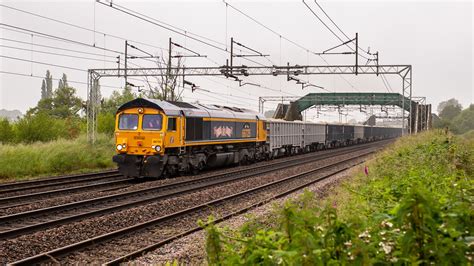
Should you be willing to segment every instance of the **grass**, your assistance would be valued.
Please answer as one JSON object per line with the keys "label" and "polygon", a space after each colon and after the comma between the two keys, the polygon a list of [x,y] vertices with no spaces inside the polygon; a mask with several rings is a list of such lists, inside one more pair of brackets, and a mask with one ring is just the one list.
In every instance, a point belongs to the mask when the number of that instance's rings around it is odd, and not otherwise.
{"label": "grass", "polygon": [[94,147],[88,143],[85,136],[72,140],[61,139],[48,142],[37,142],[29,144],[0,144],[0,180],[4,181],[9,180],[15,180],[28,179],[33,177],[51,175],[57,175],[71,173],[88,172],[101,169],[114,167],[112,157],[114,153],[113,144],[113,139],[104,135],[99,135],[98,139]]}
{"label": "grass", "polygon": [[207,228],[207,258],[210,265],[272,265],[276,264],[291,265],[303,265],[352,264],[361,265],[384,264],[415,264],[472,265],[474,257],[474,191],[473,187],[474,167],[474,138],[471,133],[460,137],[445,134],[441,131],[432,131],[402,138],[367,163],[369,174],[365,175],[363,167],[356,169],[350,179],[333,190],[325,200],[319,200],[311,193],[307,192],[297,200],[289,201],[275,208],[275,215],[269,222],[253,221],[236,230],[223,229],[212,225]]}

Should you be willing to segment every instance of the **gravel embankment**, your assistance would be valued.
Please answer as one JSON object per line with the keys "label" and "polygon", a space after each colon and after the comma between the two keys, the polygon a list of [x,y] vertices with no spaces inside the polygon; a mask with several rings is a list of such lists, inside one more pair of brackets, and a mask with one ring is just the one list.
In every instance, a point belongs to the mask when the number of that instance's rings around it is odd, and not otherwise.
{"label": "gravel embankment", "polygon": [[[181,264],[188,265],[200,265],[206,263],[205,238],[205,231],[200,231],[174,241],[162,247],[148,253],[128,263],[131,265],[163,265],[169,262],[177,261]],[[275,213],[275,205],[280,206],[287,200],[296,198],[303,193],[303,189],[291,194],[256,208],[246,213],[234,217],[219,224],[219,227],[226,227],[232,230],[236,230],[250,220],[257,220],[262,223],[267,224],[271,224],[274,219]],[[337,186],[344,180],[350,178],[355,171],[363,171],[362,166],[356,166],[322,181],[306,187],[305,189],[315,193],[318,198],[324,198],[331,189]]]}
{"label": "gravel embankment", "polygon": [[[309,163],[302,166],[291,168],[273,173],[202,190],[194,193],[181,195],[170,199],[126,210],[105,216],[88,219],[83,221],[69,224],[30,235],[26,235],[13,239],[2,241],[0,251],[1,263],[9,262],[89,238],[161,216],[200,204],[227,195],[250,188],[294,174],[309,170],[325,163],[334,161],[333,157],[316,163]],[[170,235],[178,229],[182,230],[190,226],[195,226],[196,217],[189,216],[189,219],[183,219],[168,226],[160,226],[160,232],[154,232],[155,235],[164,236]],[[115,248],[106,247],[103,252],[105,259],[115,254],[111,250],[123,251],[119,246],[136,247],[136,244],[147,244],[141,239],[127,238]],[[254,202],[262,197],[266,197],[267,193],[262,193],[249,199],[245,202]],[[241,206],[230,201],[224,209],[231,210]],[[93,261],[85,256],[76,260],[84,263]],[[177,179],[152,181],[156,184],[170,182],[169,180],[177,181]],[[139,186],[148,187],[152,182],[135,185],[134,189]],[[212,212],[201,214],[204,218]],[[349,157],[349,155],[339,156],[340,159]],[[98,256],[103,257],[98,253],[94,253]],[[188,179],[191,177],[179,177]]]}

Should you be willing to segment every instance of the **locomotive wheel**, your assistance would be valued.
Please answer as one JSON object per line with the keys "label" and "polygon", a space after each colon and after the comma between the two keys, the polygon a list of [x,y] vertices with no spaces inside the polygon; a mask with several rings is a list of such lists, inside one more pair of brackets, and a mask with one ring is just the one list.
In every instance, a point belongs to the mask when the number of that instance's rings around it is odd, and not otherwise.
{"label": "locomotive wheel", "polygon": [[171,177],[171,174],[168,168],[168,166],[163,170],[162,177],[163,179],[167,179]]}

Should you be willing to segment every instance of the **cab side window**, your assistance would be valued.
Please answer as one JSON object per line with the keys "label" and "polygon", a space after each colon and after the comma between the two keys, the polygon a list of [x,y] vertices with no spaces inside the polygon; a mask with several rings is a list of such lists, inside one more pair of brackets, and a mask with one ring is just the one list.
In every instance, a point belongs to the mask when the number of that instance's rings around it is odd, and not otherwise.
{"label": "cab side window", "polygon": [[176,131],[176,118],[168,118],[168,131]]}

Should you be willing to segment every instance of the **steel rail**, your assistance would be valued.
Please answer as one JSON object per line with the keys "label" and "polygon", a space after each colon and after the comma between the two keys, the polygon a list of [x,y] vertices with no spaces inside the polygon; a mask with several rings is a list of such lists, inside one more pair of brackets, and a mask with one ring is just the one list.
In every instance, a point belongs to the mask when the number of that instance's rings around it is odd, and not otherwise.
{"label": "steel rail", "polygon": [[[281,179],[243,191],[217,199],[167,215],[111,232],[91,238],[72,244],[49,251],[14,262],[13,262],[8,265],[30,265],[49,261],[55,258],[62,257],[68,254],[114,239],[151,227],[178,217],[209,208],[211,206],[220,204],[239,197],[253,193],[303,177],[310,175],[322,170],[349,162],[375,152],[376,148],[374,146],[371,151],[366,152],[362,154],[358,154],[350,158],[341,160],[336,162],[332,162],[326,165]],[[321,180],[323,177],[316,179],[299,186],[299,189],[310,184]],[[336,173],[330,173],[332,174],[325,175],[324,178],[334,175]],[[338,170],[335,172],[340,172],[343,170]],[[286,194],[290,193],[287,189]],[[272,200],[275,196],[270,197]],[[345,167],[344,170],[348,168],[350,167]]]}
{"label": "steel rail", "polygon": [[[0,228],[7,228],[7,230],[0,231],[0,239],[12,238],[16,236],[83,219],[113,212],[146,204],[152,202],[169,198],[185,193],[189,193],[206,188],[240,180],[286,168],[323,160],[333,157],[347,154],[367,148],[367,145],[340,150],[336,150],[318,157],[296,158],[290,161],[277,162],[270,164],[244,169],[238,169],[234,171],[223,173],[192,180],[181,181],[140,190],[106,196],[98,198],[76,202],[35,210],[0,217]],[[50,219],[33,225],[29,220],[26,226],[22,226],[20,219],[42,216],[49,214],[56,214],[62,211],[67,211],[74,210],[74,215],[65,216],[61,214],[59,219]],[[125,200],[125,202],[110,206],[110,200]],[[101,201],[105,204],[104,208],[97,208],[97,203]],[[85,206],[92,206],[93,210],[87,210]],[[162,194],[156,194],[167,190],[170,192]],[[78,209],[85,212],[77,214]],[[126,198],[127,196],[132,198],[131,202]],[[132,200],[137,196],[141,197],[136,200]],[[371,143],[370,147],[378,145]],[[146,193],[152,194],[147,198]],[[9,223],[13,223],[13,227]]]}
{"label": "steel rail", "polygon": [[80,174],[72,175],[67,175],[51,177],[44,177],[32,180],[24,181],[20,181],[0,184],[0,193],[5,193],[6,191],[10,192],[14,190],[15,188],[19,189],[23,189],[23,187],[27,187],[36,188],[38,185],[50,183],[54,186],[54,182],[60,182],[57,184],[62,184],[61,181],[66,180],[67,183],[73,179],[80,179],[86,177],[94,177],[98,175],[117,174],[119,170],[108,170],[106,171],[96,172]]}
{"label": "steel rail", "polygon": [[[50,196],[55,194],[59,194],[67,192],[74,192],[83,190],[87,190],[96,187],[101,187],[113,185],[129,183],[133,179],[127,178],[121,178],[121,179],[98,183],[72,187],[44,191],[42,192],[37,192],[28,194],[24,194],[15,196],[0,198],[0,204],[4,204],[12,201],[16,201],[26,199],[31,199],[37,197],[46,196]],[[106,178],[121,177],[121,174],[116,174],[118,175],[112,176],[106,177]],[[0,208],[6,209],[6,206],[0,206]]]}
{"label": "steel rail", "polygon": [[111,170],[96,172],[82,174],[68,175],[57,176],[47,177],[41,177],[37,179],[30,180],[24,181],[17,181],[6,183],[4,183],[0,184],[0,192],[4,189],[10,189],[16,187],[20,187],[24,185],[26,185],[42,183],[50,181],[51,182],[65,180],[69,180],[72,178],[80,178],[89,176],[94,175],[98,175],[109,174],[118,173],[118,170],[114,169],[112,170]]}

